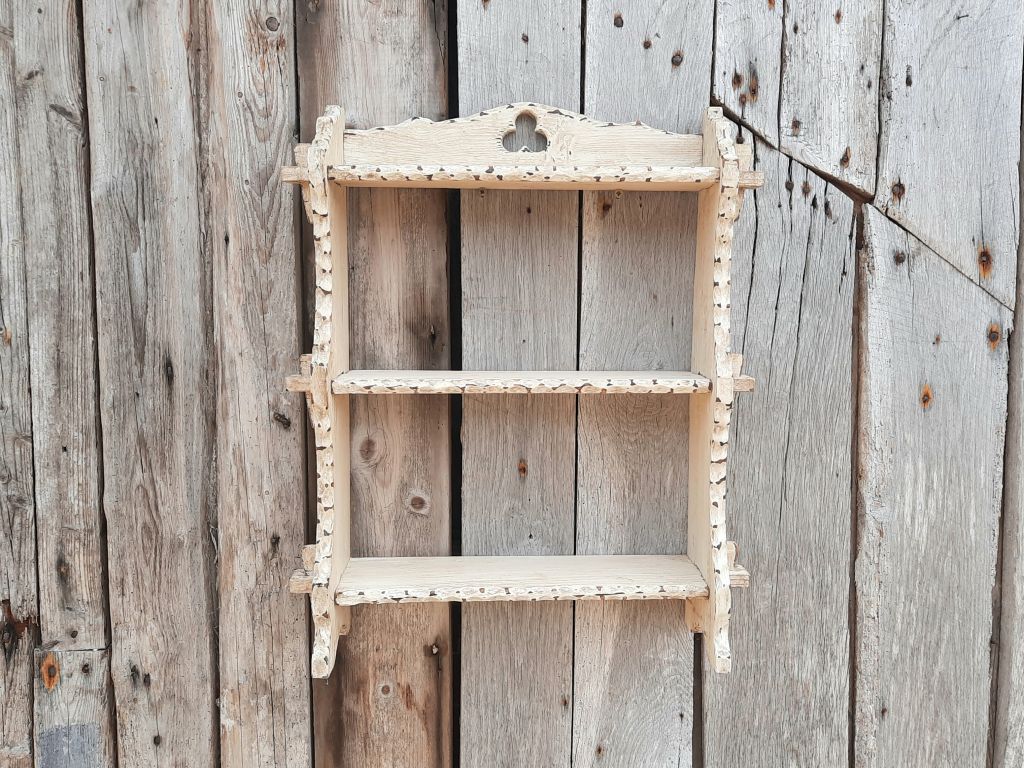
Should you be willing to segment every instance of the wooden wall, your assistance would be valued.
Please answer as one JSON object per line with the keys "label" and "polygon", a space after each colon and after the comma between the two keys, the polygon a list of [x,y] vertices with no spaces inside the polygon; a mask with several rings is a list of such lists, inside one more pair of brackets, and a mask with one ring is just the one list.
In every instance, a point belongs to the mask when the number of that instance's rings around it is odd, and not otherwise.
{"label": "wooden wall", "polygon": [[[509,766],[1024,766],[1024,340],[1010,331],[1022,288],[1020,174],[1024,12],[1015,0],[816,2],[809,0],[555,0],[174,0],[0,1],[0,766]],[[357,609],[332,680],[310,683],[307,606],[284,589],[308,530],[310,460],[303,401],[282,387],[310,340],[309,231],[279,173],[326,103],[340,103],[353,127],[463,114],[512,100],[540,100],[603,118],[693,132],[708,102],[724,106],[767,181],[747,198],[735,238],[734,341],[759,387],[739,400],[732,440],[730,526],[753,586],[734,595],[734,672],[710,675],[675,603],[421,605]],[[381,368],[685,368],[688,362],[695,206],[686,194],[527,193],[358,190],[349,194],[353,364]],[[677,396],[357,397],[352,414],[353,551],[363,555],[675,552],[685,542],[686,410]]]}

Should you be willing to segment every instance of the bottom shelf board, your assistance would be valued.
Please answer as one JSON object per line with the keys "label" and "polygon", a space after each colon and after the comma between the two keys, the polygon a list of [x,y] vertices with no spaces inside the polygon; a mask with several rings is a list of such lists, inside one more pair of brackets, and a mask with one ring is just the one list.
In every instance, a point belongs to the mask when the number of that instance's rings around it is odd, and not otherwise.
{"label": "bottom shelf board", "polygon": [[602,599],[682,599],[708,596],[708,587],[697,568],[686,555],[597,555],[593,556],[498,556],[355,558],[350,561],[341,578],[336,597],[337,605],[349,605],[412,602],[515,601]]}

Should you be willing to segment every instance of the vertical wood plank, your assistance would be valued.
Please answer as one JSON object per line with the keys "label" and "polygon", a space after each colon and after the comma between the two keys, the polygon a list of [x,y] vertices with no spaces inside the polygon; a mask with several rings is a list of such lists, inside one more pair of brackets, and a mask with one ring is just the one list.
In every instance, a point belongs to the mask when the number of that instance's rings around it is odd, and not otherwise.
{"label": "vertical wood plank", "polygon": [[882,1],[828,4],[806,0],[719,0],[716,18],[714,96],[762,138],[808,166],[844,182],[869,195],[874,194],[878,132],[879,68],[882,40]]}
{"label": "vertical wood plank", "polygon": [[18,144],[22,170],[21,185],[32,360],[33,445],[36,474],[45,481],[37,483],[37,543],[39,563],[41,642],[58,644],[62,650],[106,648],[107,644],[106,591],[101,523],[94,296],[89,215],[88,158],[80,32],[75,2],[68,1],[43,7],[19,4],[15,28],[19,88],[17,98]]}
{"label": "vertical wood plank", "polygon": [[114,733],[107,725],[113,711],[110,689],[109,651],[104,650],[63,651],[40,648],[35,651],[36,676],[34,689],[34,742],[37,768],[112,768],[117,764]]}
{"label": "vertical wood plank", "polygon": [[[1024,676],[1020,673],[1024,666],[1024,547],[1024,330],[1015,329],[1009,337],[1008,413],[1006,429],[1002,535],[1000,541],[1001,553],[999,635],[997,667],[997,705],[993,744],[993,768],[1012,768],[1024,764]],[[1024,243],[1018,243],[1017,306],[1021,305],[1021,294],[1024,287]],[[1021,182],[1024,186],[1024,165],[1020,169]],[[1024,130],[1020,139],[1024,145]],[[1024,209],[1020,216],[1024,222]]]}
{"label": "vertical wood plank", "polygon": [[297,128],[292,3],[219,2],[211,6],[209,44],[211,134],[210,139],[210,229],[213,246],[213,306],[217,360],[217,452],[220,727],[221,766],[309,766],[312,760],[307,607],[288,593],[285,584],[305,540],[304,413],[299,395],[284,392],[284,377],[293,372],[301,347],[297,210],[292,191],[281,183],[277,169],[292,162],[292,146]]}
{"label": "vertical wood plank", "polygon": [[[953,6],[919,0],[903,0],[885,4],[885,44],[882,63],[877,207],[1009,307],[1013,307],[1018,237],[1020,132],[1024,19],[1018,0],[973,0]],[[969,190],[965,195],[950,195],[950,186]]]}
{"label": "vertical wood plank", "polygon": [[[315,751],[317,766],[449,765],[451,761],[451,658],[449,606],[428,604],[354,609],[352,633],[340,639],[337,665],[330,681],[314,684]],[[349,288],[351,365],[362,368],[448,368],[450,359],[448,322],[447,245],[443,191],[349,190]],[[368,127],[399,122],[413,116],[446,118],[447,5],[390,1],[382,3],[301,4],[298,19],[300,101],[302,138],[310,138],[318,114],[328,102],[343,104],[349,127]],[[444,555],[450,552],[449,418],[447,397],[366,397],[351,398],[352,556]]]}
{"label": "vertical wood plank", "polygon": [[25,251],[22,220],[15,102],[17,83],[14,45],[15,3],[0,0],[0,102],[4,107],[0,112],[0,612],[0,762],[12,768],[32,767],[32,706],[33,648],[36,641],[39,615],[36,571],[35,520],[29,338]]}
{"label": "vertical wood plank", "polygon": [[863,293],[859,446],[858,545],[856,568],[857,604],[855,766],[915,766],[980,763],[987,751],[991,682],[992,603],[1002,482],[1003,437],[1006,412],[1008,310],[920,242],[868,207],[864,213]]}
{"label": "vertical wood plank", "polygon": [[[689,193],[584,193],[579,368],[584,369],[688,369],[690,361],[696,196]],[[692,763],[693,703],[693,640],[685,625],[682,604],[672,601],[612,601],[576,604],[573,763],[580,766],[684,766]],[[668,554],[686,551],[688,397],[615,395],[579,397],[577,553]],[[683,6],[602,0],[587,7],[585,111],[596,120],[638,121],[681,132],[699,132],[711,69],[712,1]]]}
{"label": "vertical wood plank", "polygon": [[733,349],[743,355],[744,372],[757,380],[756,391],[737,396],[730,439],[729,534],[739,545],[740,562],[752,573],[750,589],[733,591],[733,673],[704,676],[705,765],[709,768],[789,763],[820,766],[845,766],[848,758],[849,644],[853,383],[854,214],[852,201],[828,183],[763,143],[756,142],[757,168],[765,172],[765,187],[747,194],[734,236],[732,307]]}
{"label": "vertical wood plank", "polygon": [[103,0],[84,5],[84,40],[90,135],[103,138],[91,143],[92,183],[105,509],[107,528],[112,636],[111,674],[116,704],[119,760],[124,764],[159,764],[172,761],[195,768],[214,765],[217,752],[214,634],[208,630],[214,614],[214,516],[215,469],[210,270],[203,216],[201,127],[205,94],[199,51],[204,49],[204,26],[190,15],[204,9],[176,3],[138,4],[121,0]]}
{"label": "vertical wood plank", "polygon": [[[576,367],[577,247],[578,195],[572,192],[474,192],[462,193],[463,367],[467,369],[572,369]],[[572,702],[571,657],[573,614],[572,603],[470,604],[463,606],[462,658],[461,761],[462,766],[570,765]],[[571,396],[490,396],[465,397],[463,420],[463,554],[573,554],[575,397]],[[579,3],[564,0],[554,3],[530,2],[521,4],[460,2],[458,8],[459,106],[464,115],[507,102],[536,100],[573,109],[580,99],[581,10]]]}
{"label": "vertical wood plank", "polygon": [[782,38],[784,33],[786,4],[785,0],[716,0],[714,51],[713,97],[748,127],[774,146],[778,146],[780,82],[782,74]]}

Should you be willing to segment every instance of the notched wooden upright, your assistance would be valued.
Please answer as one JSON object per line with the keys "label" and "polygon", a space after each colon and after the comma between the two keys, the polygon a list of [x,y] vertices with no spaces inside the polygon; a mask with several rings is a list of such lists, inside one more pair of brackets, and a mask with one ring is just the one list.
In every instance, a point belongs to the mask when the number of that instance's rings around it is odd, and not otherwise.
{"label": "notched wooden upright", "polygon": [[[745,189],[761,186],[761,174],[749,170],[750,154],[745,145],[734,145],[731,128],[719,108],[708,108],[701,135],[680,135],[638,124],[601,123],[568,111],[531,103],[506,105],[468,117],[439,122],[415,118],[396,126],[364,130],[345,130],[341,108],[331,106],[318,122],[314,142],[296,149],[297,166],[283,169],[282,179],[302,185],[306,213],[313,225],[316,265],[316,301],[313,351],[303,359],[301,374],[289,378],[288,389],[306,392],[317,452],[317,540],[290,583],[293,592],[310,593],[314,624],[312,672],[316,678],[331,674],[339,636],[349,630],[351,605],[432,601],[602,599],[684,599],[688,627],[704,634],[707,659],[716,672],[730,669],[728,626],[732,587],[747,585],[750,576],[735,561],[735,546],[726,540],[726,465],[733,394],[753,388],[753,380],[740,374],[741,358],[730,351],[730,268],[733,228]],[[700,195],[692,331],[692,371],[349,371],[346,194],[347,186],[694,191]],[[394,558],[350,558],[349,398],[367,394],[426,394],[439,392],[539,395],[552,392],[689,394],[690,428],[688,553],[665,556]],[[537,133],[536,152],[519,146],[528,132]]]}

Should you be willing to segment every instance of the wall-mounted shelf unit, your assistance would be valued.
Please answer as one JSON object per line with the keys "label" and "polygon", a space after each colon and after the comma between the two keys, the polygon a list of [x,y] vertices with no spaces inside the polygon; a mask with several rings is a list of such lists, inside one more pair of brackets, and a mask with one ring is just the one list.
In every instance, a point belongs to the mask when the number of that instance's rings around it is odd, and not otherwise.
{"label": "wall-mounted shelf unit", "polygon": [[[316,264],[316,310],[312,353],[302,359],[299,374],[288,379],[289,390],[305,392],[316,443],[318,491],[316,543],[303,549],[303,565],[292,578],[291,591],[310,594],[314,625],[312,675],[327,678],[333,667],[338,639],[351,628],[351,605],[443,601],[512,601],[608,599],[684,599],[687,627],[707,635],[704,645],[711,668],[722,673],[730,669],[728,626],[732,587],[746,586],[749,576],[735,561],[735,547],[726,538],[725,497],[730,414],[734,393],[752,389],[754,380],[740,374],[741,357],[730,352],[730,267],[733,224],[738,215],[744,190],[761,185],[762,175],[751,170],[748,147],[732,142],[732,131],[719,108],[707,109],[701,135],[677,134],[638,124],[603,123],[563,110],[531,103],[509,105],[441,123],[417,118],[395,126],[363,130],[344,129],[342,109],[332,105],[318,121],[314,142],[296,148],[297,166],[283,169],[283,179],[302,186],[305,210],[313,226]],[[348,349],[347,188],[380,186],[500,189],[693,191],[699,193],[691,371],[350,371]],[[355,558],[350,556],[349,397],[372,394],[517,394],[574,393],[594,395],[625,393],[687,395],[689,414],[688,552],[674,555],[606,555],[586,556]],[[517,151],[512,139],[525,128],[536,132],[541,151]]]}

